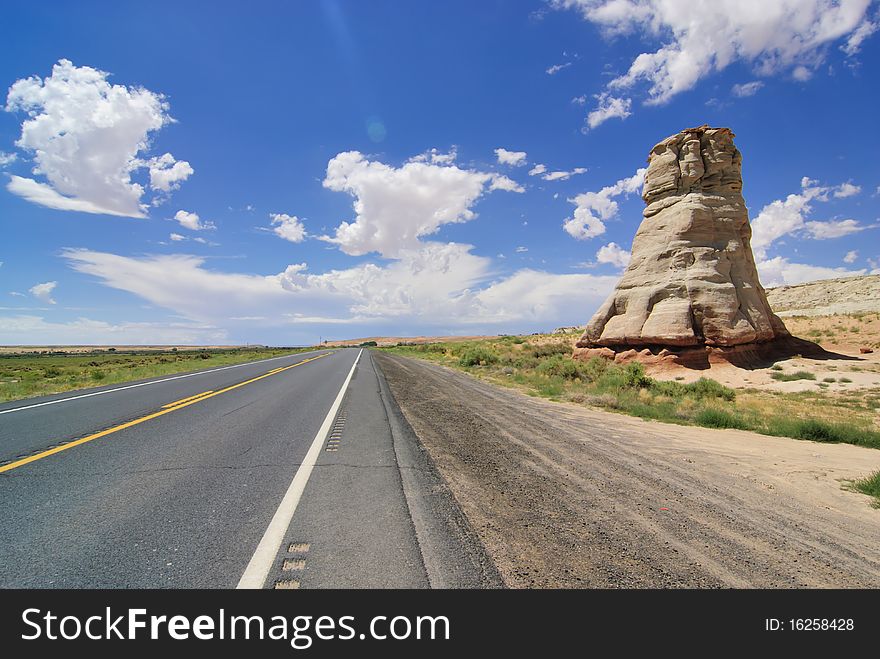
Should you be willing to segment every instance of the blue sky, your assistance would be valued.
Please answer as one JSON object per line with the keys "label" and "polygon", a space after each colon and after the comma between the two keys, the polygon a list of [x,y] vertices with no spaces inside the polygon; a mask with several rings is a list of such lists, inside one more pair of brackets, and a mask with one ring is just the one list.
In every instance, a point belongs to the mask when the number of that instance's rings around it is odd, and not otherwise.
{"label": "blue sky", "polygon": [[705,123],[733,128],[744,159],[744,192],[755,231],[754,247],[765,286],[874,271],[880,267],[876,114],[879,5],[869,0],[745,0],[741,1],[597,0],[414,3],[326,0],[294,3],[49,2],[8,5],[0,29],[0,81],[9,88],[0,117],[0,342],[8,344],[111,343],[314,343],[321,337],[528,332],[586,322],[622,273],[641,216],[640,169],[652,144],[684,128]]}

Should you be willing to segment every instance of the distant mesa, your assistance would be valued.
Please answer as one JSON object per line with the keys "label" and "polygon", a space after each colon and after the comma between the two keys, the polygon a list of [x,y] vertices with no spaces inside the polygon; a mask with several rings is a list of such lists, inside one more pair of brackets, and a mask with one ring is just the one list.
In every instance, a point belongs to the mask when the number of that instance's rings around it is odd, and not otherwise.
{"label": "distant mesa", "polygon": [[642,221],[633,241],[631,262],[611,295],[591,319],[575,347],[575,357],[582,359],[601,356],[620,362],[634,359],[651,363],[676,363],[698,367],[713,361],[729,361],[746,365],[794,349],[803,352],[805,343],[792,339],[783,322],[772,311],[759,280],[750,244],[751,229],[742,190],[741,157],[729,128],[713,128],[705,125],[682,131],[661,141],[650,152],[642,197],[646,204]]}

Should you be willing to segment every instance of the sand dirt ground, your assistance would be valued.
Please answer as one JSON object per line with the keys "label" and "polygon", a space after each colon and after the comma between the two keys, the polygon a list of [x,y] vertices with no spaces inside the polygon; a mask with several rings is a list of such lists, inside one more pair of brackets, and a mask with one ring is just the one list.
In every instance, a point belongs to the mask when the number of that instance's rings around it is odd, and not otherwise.
{"label": "sand dirt ground", "polygon": [[[751,388],[768,391],[792,392],[821,390],[832,394],[854,392],[880,388],[880,353],[862,355],[856,350],[825,345],[826,349],[839,356],[839,359],[820,359],[798,356],[777,362],[775,370],[771,364],[763,368],[743,369],[730,364],[712,364],[710,368],[703,370],[675,367],[647,368],[648,373],[657,379],[690,382],[706,376],[727,386],[737,388]],[[814,380],[804,379],[785,381],[776,380],[773,376],[780,374],[790,375],[798,372],[806,372],[814,375]]]}
{"label": "sand dirt ground", "polygon": [[376,357],[401,408],[510,587],[880,587],[880,509],[874,508],[869,497],[844,489],[844,482],[880,470],[880,451],[848,445],[830,445],[730,430],[722,431],[660,424],[530,397],[513,390],[496,387],[449,368],[382,353]]}

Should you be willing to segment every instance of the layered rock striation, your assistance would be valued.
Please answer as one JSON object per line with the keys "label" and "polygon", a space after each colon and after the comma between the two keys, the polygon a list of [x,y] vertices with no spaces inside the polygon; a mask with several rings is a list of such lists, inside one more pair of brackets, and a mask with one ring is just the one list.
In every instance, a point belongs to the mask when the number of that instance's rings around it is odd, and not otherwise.
{"label": "layered rock striation", "polygon": [[750,244],[751,229],[742,192],[741,154],[734,144],[731,129],[705,126],[687,129],[660,142],[651,151],[642,195],[646,205],[644,218],[634,238],[631,261],[613,293],[591,319],[577,345],[576,356],[634,354],[655,355],[664,348],[668,354],[685,350],[730,349],[768,344],[790,336],[783,323],[772,311],[759,280]]}

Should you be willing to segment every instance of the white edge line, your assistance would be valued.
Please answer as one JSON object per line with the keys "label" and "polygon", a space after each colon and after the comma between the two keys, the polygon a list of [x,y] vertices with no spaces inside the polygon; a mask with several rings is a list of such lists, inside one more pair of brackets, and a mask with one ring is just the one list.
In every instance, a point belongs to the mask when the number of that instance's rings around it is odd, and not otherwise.
{"label": "white edge line", "polygon": [[191,373],[129,385],[112,389],[89,393],[10,409],[0,410],[0,415],[56,404],[107,394],[130,389],[158,384],[170,381],[214,373],[225,370],[267,362],[310,353],[296,353],[289,355],[284,355],[277,357],[221,367],[214,369]]}
{"label": "white edge line", "polygon": [[324,440],[328,434],[362,353],[361,348],[335,400],[316,435],[302,463],[296,472],[290,485],[260,541],[236,588],[241,589],[261,589],[264,585],[308,481],[319,456]]}

